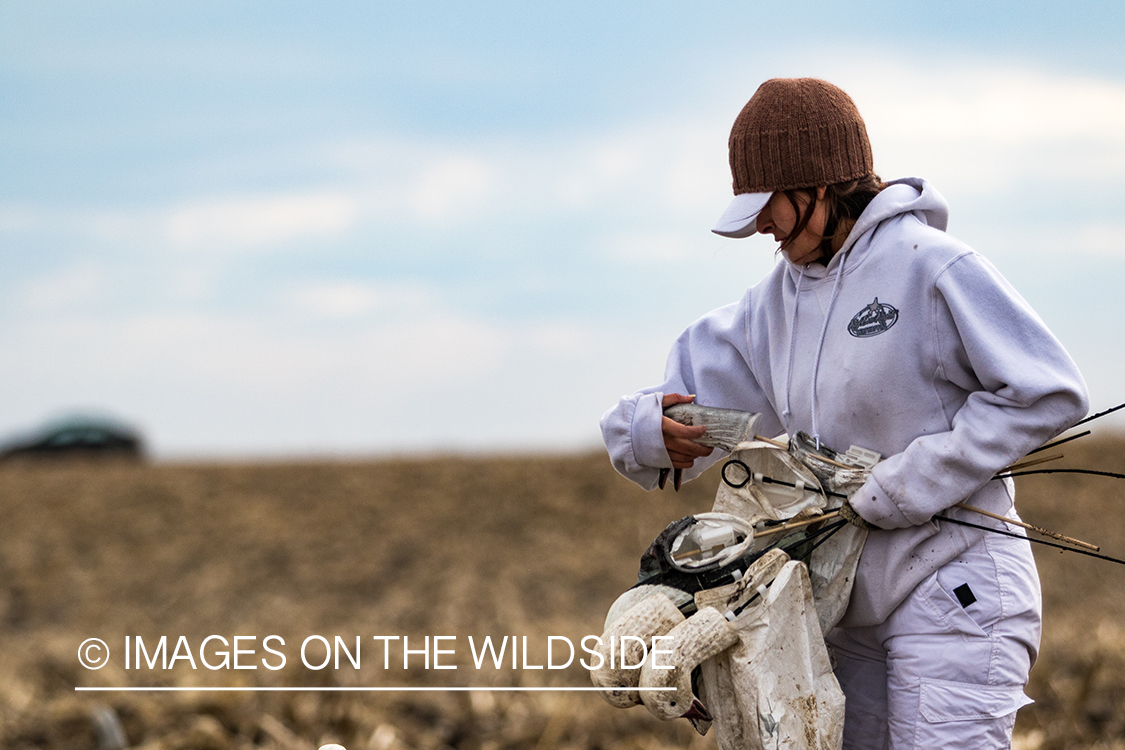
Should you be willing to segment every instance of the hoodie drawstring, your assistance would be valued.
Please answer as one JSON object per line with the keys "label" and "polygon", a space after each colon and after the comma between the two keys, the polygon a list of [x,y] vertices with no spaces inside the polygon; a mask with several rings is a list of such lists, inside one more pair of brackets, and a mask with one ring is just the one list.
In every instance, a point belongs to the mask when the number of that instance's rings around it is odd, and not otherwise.
{"label": "hoodie drawstring", "polygon": [[816,386],[823,345],[830,319],[839,291],[841,281],[844,274],[844,267],[847,256],[847,252],[841,256],[829,304],[826,311],[824,321],[818,342],[811,383],[812,436],[819,451],[820,447],[817,413],[817,399]]}
{"label": "hoodie drawstring", "polygon": [[782,417],[787,423],[791,413],[790,402],[790,395],[796,336],[797,314],[799,307],[800,295],[804,274],[798,271],[798,278],[796,283],[796,287],[793,317],[790,327],[790,336],[786,380],[785,386],[786,400],[785,408],[782,413]]}
{"label": "hoodie drawstring", "polygon": [[[838,295],[848,253],[844,253],[840,258],[832,293],[825,315],[817,346],[812,375],[810,396],[812,423],[812,437],[818,450],[820,446],[817,413],[817,402],[816,385],[823,346],[832,312]],[[790,329],[789,356],[785,388],[786,394],[786,402],[782,416],[787,422],[791,414],[790,395],[796,340],[797,314],[799,309],[800,295],[804,274],[798,270],[793,317]]]}

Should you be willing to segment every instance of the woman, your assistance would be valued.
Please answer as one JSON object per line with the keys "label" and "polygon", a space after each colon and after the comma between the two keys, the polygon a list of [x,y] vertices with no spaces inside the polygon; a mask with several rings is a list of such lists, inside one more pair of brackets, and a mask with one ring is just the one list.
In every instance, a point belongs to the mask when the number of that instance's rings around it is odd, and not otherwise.
{"label": "woman", "polygon": [[713,311],[690,326],[677,341],[668,360],[665,383],[624,398],[602,420],[603,436],[617,471],[651,490],[662,471],[674,466],[690,479],[719,458],[695,442],[703,428],[682,426],[662,416],[664,406],[691,401],[762,414],[761,434],[806,432],[834,450],[859,445],[884,456],[846,509],[854,524],[871,526],[845,617],[827,638],[846,697],[845,748],[1009,747],[1017,708],[1030,702],[1022,693],[1040,641],[1040,591],[1028,542],[931,520],[935,513],[980,524],[985,518],[954,506],[961,503],[1016,518],[1012,481],[991,481],[997,472],[1079,420],[1087,410],[1086,386],[1070,357],[1027,304],[985,259],[946,234],[947,203],[925,180],[910,178],[883,184],[875,174],[865,126],[850,97],[836,86],[814,79],[774,79],[762,84],[734,123],[729,143],[735,198],[713,231],[734,238],[766,233],[780,243],[781,262],[738,302]]}

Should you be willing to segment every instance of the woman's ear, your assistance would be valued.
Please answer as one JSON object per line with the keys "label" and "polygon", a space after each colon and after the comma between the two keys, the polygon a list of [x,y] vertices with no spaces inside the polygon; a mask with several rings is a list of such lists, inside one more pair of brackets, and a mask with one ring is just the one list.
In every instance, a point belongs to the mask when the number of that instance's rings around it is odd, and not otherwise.
{"label": "woman's ear", "polygon": [[820,200],[824,199],[826,192],[826,186],[820,186],[815,190],[817,190],[816,195],[817,193],[817,199]]}

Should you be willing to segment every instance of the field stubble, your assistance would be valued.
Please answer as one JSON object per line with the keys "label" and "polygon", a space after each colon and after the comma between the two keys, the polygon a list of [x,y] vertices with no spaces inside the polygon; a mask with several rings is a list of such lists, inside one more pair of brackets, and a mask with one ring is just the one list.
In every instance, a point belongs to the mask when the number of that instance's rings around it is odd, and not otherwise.
{"label": "field stubble", "polygon": [[[338,462],[160,465],[30,464],[0,466],[0,638],[0,745],[7,748],[97,748],[112,743],[112,728],[122,729],[130,746],[155,749],[310,748],[334,740],[353,750],[558,748],[601,749],[713,748],[684,722],[661,723],[641,708],[615,710],[591,693],[505,692],[77,693],[78,686],[587,686],[588,674],[577,662],[562,670],[473,668],[466,638],[527,636],[529,664],[543,664],[547,636],[564,636],[577,645],[585,634],[600,634],[606,609],[635,579],[639,555],[667,523],[689,513],[709,510],[718,478],[713,472],[675,492],[644,493],[613,473],[602,454],[555,457],[454,457]],[[1028,750],[1125,747],[1125,567],[1037,547],[1046,613],[1043,650],[1027,691],[1037,702],[1019,713],[1016,746]],[[1125,558],[1125,486],[1108,479],[1059,475],[1019,480],[1019,508],[1026,521],[1102,544],[1106,554]],[[257,635],[256,670],[193,670],[183,660],[170,669],[125,670],[121,654],[125,636],[184,638],[194,647],[215,633],[227,637]],[[404,671],[401,650],[391,649],[391,669],[385,669],[376,635],[408,636],[415,649],[425,636],[455,636],[454,670],[421,669],[421,655]],[[300,664],[298,645],[311,634],[364,639],[362,666],[310,670]],[[1125,436],[1067,445],[1065,465],[1125,472]],[[75,658],[79,642],[100,637],[116,651],[108,666],[96,672],[81,668]],[[261,667],[261,639],[272,634],[285,638],[286,667],[276,671]]]}

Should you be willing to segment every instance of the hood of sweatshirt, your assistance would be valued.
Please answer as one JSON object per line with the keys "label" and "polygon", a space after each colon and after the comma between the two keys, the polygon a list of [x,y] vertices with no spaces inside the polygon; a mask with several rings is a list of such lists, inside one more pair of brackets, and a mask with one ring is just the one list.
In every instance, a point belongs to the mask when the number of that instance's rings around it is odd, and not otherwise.
{"label": "hood of sweatshirt", "polygon": [[804,275],[806,284],[813,279],[819,279],[834,275],[843,264],[853,269],[862,261],[860,257],[869,245],[870,234],[882,221],[904,214],[911,214],[930,227],[945,231],[948,224],[949,207],[943,196],[927,181],[921,178],[910,177],[888,182],[887,187],[876,196],[860,216],[844,244],[826,266],[815,263],[804,265],[793,264],[782,254],[783,261],[788,265],[791,277],[795,283],[798,276]]}

